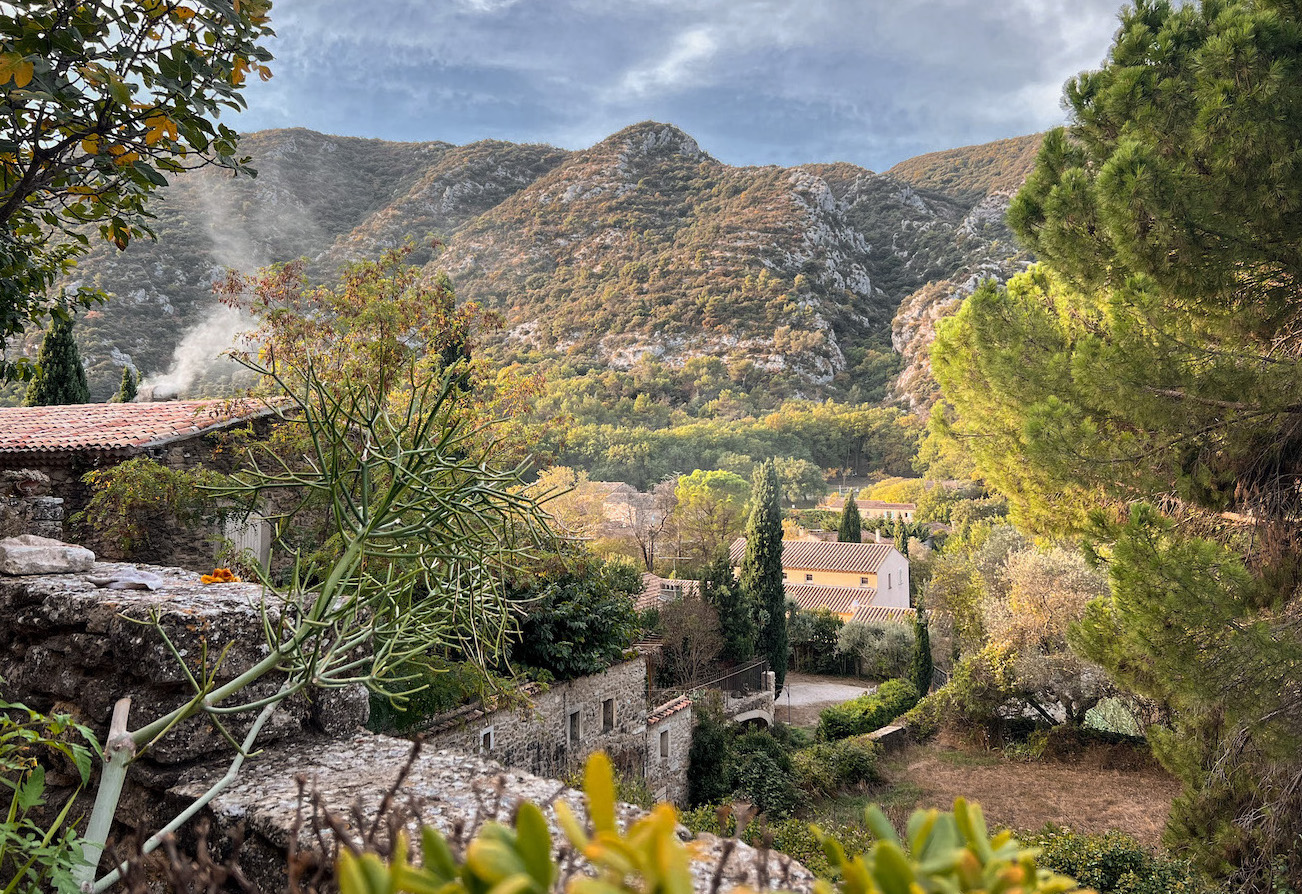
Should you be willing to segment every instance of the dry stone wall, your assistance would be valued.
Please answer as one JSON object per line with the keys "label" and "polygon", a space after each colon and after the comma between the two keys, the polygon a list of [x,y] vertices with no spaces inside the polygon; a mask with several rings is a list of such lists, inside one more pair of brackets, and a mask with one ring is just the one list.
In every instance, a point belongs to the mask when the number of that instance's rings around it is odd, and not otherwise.
{"label": "dry stone wall", "polygon": [[50,495],[52,483],[48,475],[37,470],[25,469],[0,471],[0,539],[13,536],[28,534],[55,539],[63,540],[64,502],[62,498]]}
{"label": "dry stone wall", "polygon": [[[304,803],[297,780],[304,780],[306,794],[313,794],[353,832],[374,824],[378,805],[411,753],[411,742],[386,736],[360,733],[326,743],[285,743],[260,756],[210,806],[218,827],[229,830],[241,825],[246,833],[240,865],[264,891],[284,890],[284,855],[294,834],[305,849],[315,842],[310,827],[298,820],[301,805],[303,816],[310,817],[313,809]],[[558,800],[566,801],[578,817],[584,815],[582,795],[556,781],[509,769],[480,756],[425,746],[399,788],[397,801],[413,829],[417,823],[432,825],[451,837],[486,821],[509,822],[519,801],[527,799],[544,807],[556,847],[564,841],[551,806]],[[774,851],[760,852],[742,843],[728,845],[713,836],[702,835],[692,869],[696,892],[712,891],[716,872],[725,891],[742,884],[756,890],[773,889],[807,892],[813,889],[813,877],[803,866]],[[218,773],[196,775],[168,792],[173,807],[182,807],[207,790]],[[619,821],[625,825],[642,814],[638,807],[620,806]]]}
{"label": "dry stone wall", "polygon": [[[133,699],[130,725],[133,729],[182,704],[191,695],[184,673],[150,621],[152,616],[193,671],[225,652],[217,679],[228,680],[267,655],[262,618],[275,622],[284,606],[253,584],[201,585],[197,575],[180,569],[99,562],[88,574],[0,576],[0,694],[40,710],[71,712],[104,739],[114,702],[125,695]],[[625,771],[644,772],[653,793],[675,801],[684,797],[693,712],[685,697],[647,712],[645,659],[640,656],[597,675],[557,685],[535,695],[532,710],[471,708],[431,731],[428,745],[398,793],[404,805],[415,807],[420,820],[448,831],[493,817],[507,818],[521,798],[549,804],[558,796],[578,804],[580,795],[523,768],[552,774],[577,765],[596,748],[605,748]],[[357,803],[367,818],[401,770],[411,749],[410,741],[366,733],[367,693],[357,688],[294,697],[280,707],[258,741],[260,753],[246,763],[234,786],[220,795],[207,812],[226,832],[244,824],[247,834],[241,865],[266,891],[285,890],[286,850],[291,836],[310,832],[296,821],[300,793],[296,779],[306,779],[327,804],[344,813]],[[125,824],[151,832],[184,808],[225,772],[234,752],[207,720],[193,719],[173,730],[132,766],[117,818]],[[809,873],[780,855],[727,846],[708,836],[700,848],[705,858],[694,866],[699,891],[708,890],[719,860],[726,860],[722,878],[758,887],[761,877],[772,887],[803,891],[812,887]],[[101,589],[90,580],[130,572],[157,574],[163,585],[155,591]],[[244,694],[248,699],[271,693],[279,681],[270,678]],[[484,749],[484,727],[492,728],[491,749]],[[623,807],[625,821],[637,816],[637,808]],[[247,722],[229,724],[238,737]]]}

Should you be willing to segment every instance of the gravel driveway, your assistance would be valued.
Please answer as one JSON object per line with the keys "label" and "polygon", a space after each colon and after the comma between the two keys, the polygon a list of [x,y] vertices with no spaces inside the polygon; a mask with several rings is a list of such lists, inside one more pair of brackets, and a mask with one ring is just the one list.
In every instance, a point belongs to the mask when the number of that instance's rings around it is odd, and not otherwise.
{"label": "gravel driveway", "polygon": [[838,678],[832,678],[796,673],[792,673],[787,676],[783,690],[777,699],[775,706],[778,719],[784,722],[800,726],[817,724],[818,714],[823,708],[850,700],[876,688],[875,684]]}

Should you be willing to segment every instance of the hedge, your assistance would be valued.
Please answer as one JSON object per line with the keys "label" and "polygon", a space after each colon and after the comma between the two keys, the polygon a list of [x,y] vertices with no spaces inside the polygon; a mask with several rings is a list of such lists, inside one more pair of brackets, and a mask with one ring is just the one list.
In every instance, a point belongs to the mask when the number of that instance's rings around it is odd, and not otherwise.
{"label": "hedge", "polygon": [[881,684],[878,689],[845,703],[828,708],[821,712],[818,728],[818,738],[822,741],[834,741],[856,735],[870,733],[888,724],[914,706],[919,700],[917,689],[911,682],[901,679],[892,679]]}

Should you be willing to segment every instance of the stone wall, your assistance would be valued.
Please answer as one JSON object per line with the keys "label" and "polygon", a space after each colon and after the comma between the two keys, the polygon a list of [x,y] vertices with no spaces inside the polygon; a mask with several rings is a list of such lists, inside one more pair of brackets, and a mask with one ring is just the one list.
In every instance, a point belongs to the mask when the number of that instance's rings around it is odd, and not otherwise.
{"label": "stone wall", "polygon": [[64,499],[50,495],[52,484],[49,476],[37,470],[24,469],[0,471],[0,538],[28,534],[55,539],[63,540]]}
{"label": "stone wall", "polygon": [[[184,673],[148,619],[152,613],[192,670],[226,652],[217,679],[230,679],[266,655],[261,588],[249,584],[201,585],[196,574],[173,568],[97,563],[91,573],[0,578],[0,694],[40,710],[70,712],[104,739],[113,704],[122,696],[133,697],[129,726],[135,729],[189,699]],[[606,748],[625,770],[645,771],[652,792],[675,801],[683,798],[692,719],[689,700],[682,698],[647,713],[644,658],[638,657],[594,676],[556,685],[535,695],[532,711],[471,709],[436,728],[400,791],[402,804],[419,806],[421,820],[449,830],[495,816],[506,817],[522,797],[549,804],[557,795],[577,805],[580,796],[557,782],[503,769],[501,762],[552,773],[574,766],[596,748]],[[224,831],[247,828],[242,866],[266,891],[284,890],[288,839],[297,831],[309,845],[308,830],[295,823],[300,777],[341,813],[355,805],[367,817],[399,774],[411,748],[410,741],[365,733],[366,693],[353,688],[291,699],[277,711],[239,777],[205,812]],[[151,832],[182,810],[226,771],[234,750],[205,719],[193,719],[173,730],[132,765],[117,816],[122,823]],[[809,873],[780,855],[724,845],[708,836],[699,849],[706,859],[693,865],[698,891],[708,891],[720,858],[728,861],[721,878],[757,887],[759,861],[768,861],[764,875],[770,887],[809,891]],[[164,578],[158,591],[100,589],[90,579],[128,570],[150,571]],[[247,699],[267,694],[279,684],[272,678],[244,693]],[[274,624],[283,606],[274,599],[265,604],[266,617]],[[492,749],[480,755],[485,727],[493,731]],[[569,742],[571,715],[576,715],[578,742]],[[241,736],[247,722],[231,719],[231,732]],[[628,822],[639,813],[625,806],[620,815]],[[76,810],[89,811],[89,794]]]}
{"label": "stone wall", "polygon": [[622,772],[642,776],[646,756],[646,662],[640,655],[597,674],[534,689],[529,694],[530,706],[473,705],[433,719],[423,733],[430,746],[481,754],[504,765],[555,778],[579,767],[592,751],[605,750]]}
{"label": "stone wall", "polygon": [[[177,472],[205,468],[223,472],[232,472],[240,452],[226,446],[229,428],[175,441],[136,453],[106,454],[89,451],[70,453],[52,453],[47,456],[25,455],[20,463],[48,479],[47,493],[60,501],[66,519],[84,510],[92,495],[91,489],[81,479],[88,472],[109,468],[137,455],[146,456]],[[162,506],[156,517],[147,524],[150,541],[147,555],[152,561],[165,565],[177,565],[194,570],[211,570],[218,554],[224,532],[219,525],[200,524],[184,528],[178,527]],[[71,526],[65,526],[59,534],[49,534],[36,530],[13,532],[75,540],[108,560],[131,559],[114,540]],[[271,420],[260,418],[249,422],[256,437],[265,437],[270,431]],[[6,511],[0,504],[0,527],[5,523]],[[0,498],[4,494],[5,484],[0,480]],[[0,458],[0,462],[15,462],[11,459]]]}
{"label": "stone wall", "polygon": [[[270,748],[249,763],[236,782],[210,805],[211,815],[221,830],[244,829],[241,868],[265,892],[285,890],[285,853],[295,833],[302,848],[312,848],[314,837],[301,818],[311,818],[313,810],[301,800],[297,779],[351,830],[370,828],[376,821],[377,806],[411,753],[411,742],[385,736],[359,733],[327,742],[292,742]],[[478,755],[432,748],[427,744],[404,778],[397,801],[409,820],[409,831],[419,823],[431,825],[450,836],[464,834],[487,821],[509,822],[519,802],[526,799],[540,805],[551,828],[554,854],[565,841],[553,812],[555,802],[564,800],[576,816],[586,816],[582,795],[558,782],[505,768]],[[705,894],[745,886],[753,890],[812,891],[814,878],[804,867],[779,853],[702,835],[695,844],[696,857],[691,865],[695,891]],[[203,793],[216,778],[217,770],[197,775],[171,789],[167,797],[173,813]],[[625,826],[643,814],[637,807],[620,805],[617,820]]]}
{"label": "stone wall", "polygon": [[680,805],[687,804],[687,774],[694,721],[691,698],[682,696],[654,709],[648,714],[646,728],[646,761],[645,778],[648,789],[657,801],[668,801]]}
{"label": "stone wall", "polygon": [[[58,710],[72,713],[104,739],[114,703],[121,697],[132,697],[130,726],[135,729],[187,702],[193,694],[182,669],[149,621],[151,613],[196,675],[205,660],[219,681],[232,679],[267,655],[263,626],[261,587],[250,584],[201,585],[199,575],[179,569],[97,562],[91,573],[16,577],[0,575],[0,675],[3,695],[42,711]],[[352,732],[366,722],[368,703],[364,690],[358,688],[316,693],[288,700],[263,730],[264,742]],[[138,759],[132,778],[155,791],[174,782],[186,769],[231,755],[226,738],[204,718],[191,718]],[[101,589],[88,580],[93,576],[111,576],[124,570],[142,570],[161,575],[164,585],[156,591]],[[280,684],[271,674],[243,694],[246,700],[271,694]],[[282,605],[274,599],[267,604],[267,619],[274,625]],[[229,726],[239,736],[248,723],[237,719]]]}

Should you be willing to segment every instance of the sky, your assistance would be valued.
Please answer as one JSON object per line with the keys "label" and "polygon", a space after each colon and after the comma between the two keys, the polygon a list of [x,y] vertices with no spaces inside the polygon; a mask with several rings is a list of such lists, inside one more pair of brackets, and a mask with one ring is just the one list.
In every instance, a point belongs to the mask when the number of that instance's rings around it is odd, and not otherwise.
{"label": "sky", "polygon": [[242,131],[297,125],[328,133],[408,141],[441,140],[459,144],[489,138],[583,149],[630,124],[649,119],[677,124],[713,156],[732,165],[847,161],[880,171],[916,154],[1040,131],[1066,121],[1060,98],[1066,78],[1102,63],[1115,30],[1121,0],[570,0],[274,0],[273,80],[247,87],[248,108],[232,122]]}

